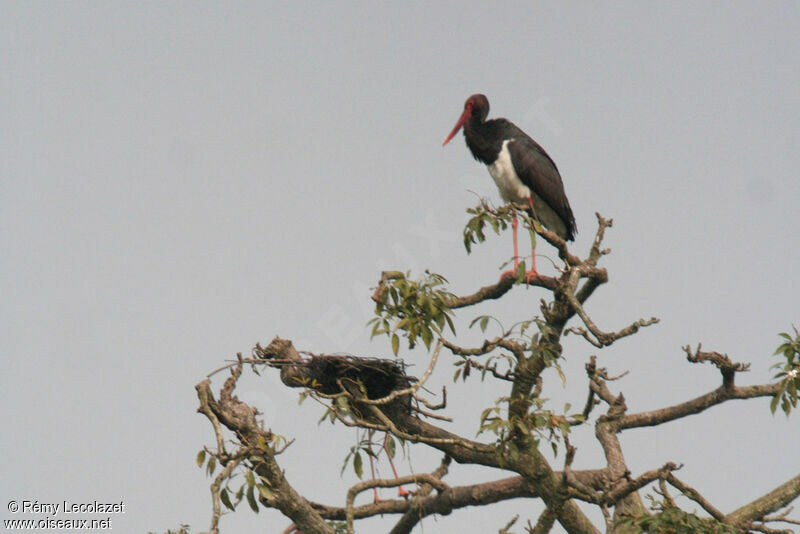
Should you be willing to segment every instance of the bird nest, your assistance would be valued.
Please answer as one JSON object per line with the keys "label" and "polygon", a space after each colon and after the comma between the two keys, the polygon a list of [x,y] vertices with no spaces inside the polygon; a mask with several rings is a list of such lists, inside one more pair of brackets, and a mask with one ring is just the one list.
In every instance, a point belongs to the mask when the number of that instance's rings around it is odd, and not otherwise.
{"label": "bird nest", "polygon": [[367,358],[348,355],[312,355],[310,359],[303,361],[308,370],[308,376],[319,384],[315,389],[325,394],[335,394],[341,392],[341,384],[346,382],[359,383],[363,386],[367,398],[373,400],[385,397],[395,391],[409,388],[416,379],[407,375],[405,371],[405,364],[400,360],[389,360],[377,358]]}
{"label": "bird nest", "polygon": [[[351,396],[353,404],[359,404],[358,398],[374,401],[389,396],[395,391],[406,390],[416,383],[417,379],[406,374],[406,364],[401,360],[359,357],[351,355],[319,355],[311,354],[305,358],[287,360],[276,358],[269,348],[263,349],[259,346],[254,351],[254,355],[261,359],[272,360],[270,365],[282,368],[282,380],[288,385],[296,387],[304,387],[324,395],[335,395],[345,392]],[[411,412],[411,394],[403,394],[385,404],[385,407],[398,407]]]}

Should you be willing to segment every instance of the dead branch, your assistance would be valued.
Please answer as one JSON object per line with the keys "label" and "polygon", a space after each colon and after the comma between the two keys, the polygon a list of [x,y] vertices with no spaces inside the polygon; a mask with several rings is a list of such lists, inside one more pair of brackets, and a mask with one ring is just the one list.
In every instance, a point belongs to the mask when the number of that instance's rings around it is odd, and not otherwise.
{"label": "dead branch", "polygon": [[[572,327],[567,331],[580,335],[594,346],[600,348],[610,345],[617,340],[635,334],[641,328],[655,324],[659,322],[658,318],[652,317],[649,319],[640,319],[616,332],[605,332],[599,329],[586,312],[574,293],[574,288],[576,287],[580,276],[580,268],[578,267],[571,272],[567,286],[568,290],[564,292],[567,300],[586,326],[589,332],[585,329],[580,327]],[[568,291],[571,287],[573,291]],[[592,336],[588,335],[590,331]]]}
{"label": "dead branch", "polygon": [[791,524],[800,525],[800,520],[792,519],[788,518],[788,515],[793,511],[794,507],[788,507],[783,513],[773,516],[765,516],[761,519],[764,523],[771,522],[783,522]]}
{"label": "dead branch", "polygon": [[750,530],[761,532],[765,534],[795,534],[794,531],[786,529],[775,529],[767,527],[764,523],[754,523],[749,526]]}
{"label": "dead branch", "polygon": [[727,515],[725,519],[725,523],[740,527],[746,527],[750,522],[763,520],[766,515],[785,507],[800,495],[800,475],[798,475],[759,498]]}
{"label": "dead branch", "polygon": [[209,530],[209,534],[219,534],[219,521],[222,512],[221,505],[220,491],[222,483],[230,477],[234,469],[246,458],[250,451],[243,449],[229,459],[224,468],[215,478],[210,487],[212,498],[212,516],[211,525]]}
{"label": "dead branch", "polygon": [[549,533],[554,525],[557,515],[548,507],[546,507],[539,516],[535,526],[531,526],[529,521],[526,529],[529,534],[545,534]]}
{"label": "dead branch", "polygon": [[727,388],[733,387],[734,381],[735,373],[748,371],[750,367],[750,363],[733,363],[727,355],[716,352],[707,352],[701,351],[701,345],[699,342],[696,350],[693,354],[689,345],[682,347],[687,356],[687,360],[693,363],[697,363],[712,362],[720,371],[723,378],[723,386]]}
{"label": "dead branch", "polygon": [[733,399],[747,399],[761,397],[774,396],[779,390],[779,383],[748,386],[735,386],[731,388],[722,386],[710,392],[683,403],[660,409],[626,415],[620,418],[617,423],[619,430],[658,425],[694,414],[700,413],[711,407]]}
{"label": "dead branch", "polygon": [[625,497],[656,480],[664,479],[673,471],[681,468],[672,462],[668,462],[660,468],[648,471],[644,473],[635,479],[626,479],[624,482],[616,484],[612,489],[603,495],[603,499],[606,504],[615,504]]}
{"label": "dead branch", "polygon": [[515,354],[519,358],[523,356],[524,346],[519,343],[509,339],[510,331],[490,340],[485,340],[481,347],[469,348],[461,347],[443,339],[443,343],[454,355],[465,356],[480,356],[485,355],[500,347],[505,348]]}
{"label": "dead branch", "polygon": [[725,521],[725,515],[704,498],[699,492],[678,479],[673,473],[669,473],[666,477],[665,480],[689,498],[698,504],[707,512],[718,521]]}
{"label": "dead branch", "polygon": [[424,474],[414,474],[394,479],[373,479],[357,483],[348,490],[346,499],[345,516],[348,534],[353,534],[353,527],[354,519],[353,506],[355,498],[358,494],[366,490],[377,487],[396,487],[404,484],[415,483],[419,484],[424,483],[433,487],[440,493],[447,490],[449,486],[441,481],[435,474]]}
{"label": "dead branch", "polygon": [[302,496],[298,494],[286,479],[276,461],[272,449],[261,447],[260,443],[269,443],[272,439],[271,432],[262,429],[255,419],[255,410],[239,400],[231,394],[242,371],[242,364],[232,370],[231,376],[226,381],[220,392],[219,403],[215,400],[210,388],[210,382],[207,378],[196,386],[200,407],[198,411],[205,414],[212,413],[220,423],[235,433],[242,443],[243,449],[257,451],[257,459],[252,459],[253,469],[258,476],[268,481],[273,493],[272,499],[268,502],[261,500],[265,505],[275,507],[292,520],[304,531],[333,534],[333,530]]}

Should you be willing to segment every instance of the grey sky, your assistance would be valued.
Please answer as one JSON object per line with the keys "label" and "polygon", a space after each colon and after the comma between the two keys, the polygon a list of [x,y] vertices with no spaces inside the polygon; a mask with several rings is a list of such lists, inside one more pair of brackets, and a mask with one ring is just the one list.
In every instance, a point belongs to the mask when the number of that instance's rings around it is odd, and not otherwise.
{"label": "grey sky", "polygon": [[[431,269],[448,276],[455,292],[465,293],[497,279],[499,265],[511,256],[510,234],[492,239],[467,257],[459,236],[475,191],[499,199],[486,169],[471,159],[461,136],[441,148],[469,93],[484,92],[492,104],[490,115],[510,118],[544,146],[561,170],[580,231],[573,251],[585,255],[595,231],[594,211],[615,219],[606,241],[611,282],[594,296],[588,309],[602,328],[616,329],[640,317],[659,316],[663,323],[598,354],[604,367],[631,374],[618,384],[634,411],[678,402],[716,387],[717,372],[688,365],[679,347],[697,343],[753,364],[745,383],[766,382],[779,332],[800,324],[798,278],[800,259],[800,55],[800,7],[789,2],[755,3],[474,4],[296,3],[2,2],[0,25],[0,266],[3,299],[0,344],[2,520],[13,517],[5,508],[9,499],[125,501],[126,515],[113,519],[115,532],[162,531],[183,522],[204,531],[210,516],[209,481],[193,463],[196,451],[213,440],[210,427],[196,409],[193,385],[228,358],[278,334],[308,350],[389,356],[388,342],[368,339],[369,291],[385,268]],[[621,437],[634,473],[674,461],[686,464],[681,475],[728,512],[800,471],[798,418],[770,417],[766,401],[727,405],[661,430],[629,432]],[[274,430],[298,441],[281,459],[291,482],[315,499],[342,504],[353,473],[339,477],[340,460],[355,438],[349,429],[315,425],[322,411],[280,387],[273,374],[242,381],[239,394],[260,407]],[[425,532],[496,532],[513,514],[535,519],[539,505],[516,501],[492,515],[477,509],[425,522]],[[554,406],[585,401],[584,363],[596,350],[572,337],[565,343],[567,389],[551,377]],[[475,383],[449,387],[456,430],[474,434],[474,415],[503,392],[493,386],[479,399]],[[517,288],[506,302],[460,316],[464,323],[479,313],[493,313],[510,321],[536,313],[542,290]],[[245,509],[222,520],[223,532],[280,532],[287,520],[268,512],[256,517]],[[577,468],[600,467],[602,454],[588,430],[578,438]],[[430,470],[439,456],[416,451],[400,469]],[[456,465],[449,476],[454,484],[492,475]],[[452,371],[445,360],[433,384],[448,384]],[[403,358],[424,367],[426,354],[405,352]],[[555,257],[543,244],[538,254]]]}

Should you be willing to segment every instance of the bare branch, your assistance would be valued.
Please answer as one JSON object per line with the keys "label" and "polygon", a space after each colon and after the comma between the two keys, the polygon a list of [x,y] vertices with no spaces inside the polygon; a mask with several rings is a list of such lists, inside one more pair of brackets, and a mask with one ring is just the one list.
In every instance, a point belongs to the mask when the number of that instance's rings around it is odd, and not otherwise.
{"label": "bare branch", "polygon": [[[421,403],[431,410],[435,411],[444,409],[447,405],[447,391],[445,386],[442,386],[442,400],[439,404],[434,404],[422,397],[414,394],[414,398]],[[416,406],[415,410],[420,413],[427,416],[448,421],[451,421],[451,419],[447,417],[436,415],[431,414],[420,409]]]}
{"label": "bare branch", "polygon": [[573,461],[576,449],[572,446],[568,444],[564,468],[562,475],[562,480],[565,486],[574,489],[577,493],[571,492],[571,495],[584,501],[596,503],[602,501],[602,494],[591,487],[578,478],[571,468],[572,461]]}
{"label": "bare branch", "polygon": [[645,472],[636,479],[628,479],[624,482],[616,485],[613,489],[604,494],[603,498],[605,503],[616,503],[623,498],[656,480],[666,478],[669,473],[681,467],[671,462],[669,462],[660,468]]}
{"label": "bare branch", "polygon": [[725,515],[704,498],[698,491],[681,481],[670,472],[665,479],[668,482],[686,496],[698,504],[715,519],[719,521],[725,521]]}
{"label": "bare branch", "polygon": [[548,507],[546,507],[539,516],[535,526],[531,527],[527,528],[529,534],[545,534],[549,533],[554,525],[557,515]]}
{"label": "bare branch", "polygon": [[210,487],[212,495],[212,516],[211,525],[209,530],[209,534],[219,534],[219,521],[221,514],[221,505],[220,490],[222,483],[230,477],[233,471],[250,452],[245,449],[241,450],[228,461],[224,468],[214,480]]}
{"label": "bare branch", "polygon": [[[652,317],[648,320],[640,319],[616,332],[605,332],[599,329],[585,311],[581,304],[576,297],[574,293],[568,291],[564,293],[570,304],[594,337],[593,339],[585,329],[578,327],[573,327],[567,330],[582,336],[593,345],[599,348],[610,345],[618,339],[635,334],[640,328],[652,325],[659,322],[658,318]],[[570,284],[573,288],[577,283],[579,274],[579,270],[574,270],[570,277]]]}
{"label": "bare branch", "polygon": [[761,520],[768,514],[785,507],[800,495],[800,474],[791,479],[765,495],[727,515],[724,522],[737,526],[746,526],[749,522]]}
{"label": "bare branch", "polygon": [[764,523],[771,522],[784,522],[786,523],[800,525],[800,520],[790,519],[789,520],[788,515],[793,511],[794,507],[788,507],[783,513],[773,516],[765,516],[761,519]]}
{"label": "bare branch", "polygon": [[210,388],[210,381],[207,379],[196,385],[197,394],[200,401],[200,411],[205,414],[210,411],[219,422],[234,432],[241,441],[244,449],[257,451],[257,458],[253,459],[254,470],[259,477],[269,481],[273,494],[272,499],[266,504],[275,507],[292,520],[304,531],[333,534],[333,530],[305,499],[296,492],[286,479],[276,461],[272,451],[259,446],[261,442],[270,442],[272,438],[271,432],[263,430],[255,419],[255,410],[233,396],[233,390],[242,371],[242,364],[232,370],[232,375],[226,381],[220,392],[220,402],[215,401]]}
{"label": "bare branch", "polygon": [[481,347],[471,348],[464,348],[454,344],[446,340],[442,340],[445,347],[447,347],[453,354],[463,356],[481,356],[489,353],[499,347],[505,348],[520,357],[524,349],[522,345],[509,339],[510,331],[507,331],[491,340],[485,340]]}
{"label": "bare branch", "polygon": [[353,534],[353,525],[354,519],[353,506],[356,495],[368,489],[379,487],[396,487],[404,484],[415,483],[424,483],[436,488],[440,493],[446,490],[450,487],[439,479],[440,478],[430,474],[413,474],[393,479],[374,479],[361,482],[354,485],[348,490],[346,500],[346,517],[347,529],[349,534]]}
{"label": "bare branch", "polygon": [[661,495],[664,500],[665,504],[669,507],[676,507],[675,501],[670,494],[666,482],[664,478],[658,480],[658,488],[654,488],[654,490],[657,494]]}
{"label": "bare branch", "polygon": [[397,436],[409,441],[426,443],[432,445],[458,445],[462,447],[479,449],[480,445],[463,438],[457,436],[452,438],[435,438],[429,437],[419,434],[413,434],[407,433],[399,429],[395,424],[385,413],[375,406],[370,406],[371,413],[377,417],[386,427],[386,429]]}
{"label": "bare branch", "polygon": [[598,221],[598,229],[595,236],[588,261],[593,265],[595,265],[601,256],[610,253],[610,249],[601,249],[599,248],[604,236],[606,228],[609,228],[613,226],[613,219],[604,219],[597,211],[595,214]]}
{"label": "bare branch", "polygon": [[217,455],[222,458],[227,457],[228,455],[225,448],[224,439],[222,428],[219,420],[215,414],[210,408],[207,402],[202,402],[197,412],[203,413],[210,421],[214,430],[217,443]]}
{"label": "bare branch", "polygon": [[695,353],[693,354],[689,345],[682,347],[687,356],[687,360],[693,363],[697,363],[712,362],[720,371],[723,378],[723,386],[729,388],[733,386],[734,382],[735,373],[748,371],[750,367],[750,363],[733,363],[727,355],[716,352],[705,352],[701,351],[701,345],[699,342]]}
{"label": "bare branch", "polygon": [[734,399],[745,399],[769,396],[774,396],[779,390],[779,383],[748,386],[741,386],[729,388],[723,386],[689,401],[665,408],[644,412],[626,415],[620,418],[617,423],[619,430],[657,425],[702,412],[711,407],[726,401]]}
{"label": "bare branch", "polygon": [[749,526],[749,530],[752,530],[764,533],[765,534],[795,534],[794,531],[786,529],[774,529],[770,528],[763,524],[758,523],[754,523]]}
{"label": "bare branch", "polygon": [[471,306],[485,301],[498,299],[507,293],[514,285],[516,281],[513,277],[509,276],[501,277],[498,282],[482,287],[473,294],[462,296],[458,296],[451,298],[446,301],[446,305],[451,309],[456,309]]}
{"label": "bare branch", "polygon": [[440,494],[427,497],[416,496],[408,501],[409,509],[389,533],[392,534],[409,534],[421,519],[432,514],[446,515],[457,509],[468,506],[483,506],[514,498],[525,497],[537,497],[537,493],[532,488],[522,477],[512,477],[504,479],[473,485],[450,488]]}

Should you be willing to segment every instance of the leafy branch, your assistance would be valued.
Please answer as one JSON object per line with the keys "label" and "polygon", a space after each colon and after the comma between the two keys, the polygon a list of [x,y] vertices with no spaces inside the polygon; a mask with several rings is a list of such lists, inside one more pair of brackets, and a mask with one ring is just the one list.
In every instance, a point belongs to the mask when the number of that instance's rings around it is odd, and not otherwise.
{"label": "leafy branch", "polygon": [[798,398],[798,390],[800,390],[800,331],[794,326],[795,338],[784,332],[779,334],[785,341],[774,352],[775,356],[782,355],[786,361],[774,364],[771,369],[779,369],[774,378],[779,380],[778,390],[770,404],[770,409],[774,415],[779,403],[787,418],[793,407],[797,408]]}
{"label": "leafy branch", "polygon": [[400,272],[385,272],[372,297],[376,303],[375,317],[367,323],[372,326],[371,337],[385,334],[390,337],[394,356],[398,355],[400,341],[398,331],[408,339],[409,349],[414,349],[418,337],[421,338],[427,349],[431,347],[434,337],[442,335],[446,325],[454,335],[455,327],[450,316],[454,315],[447,303],[454,296],[442,287],[448,282],[443,276],[426,270],[425,275],[418,280],[409,280],[410,273],[404,274]]}

